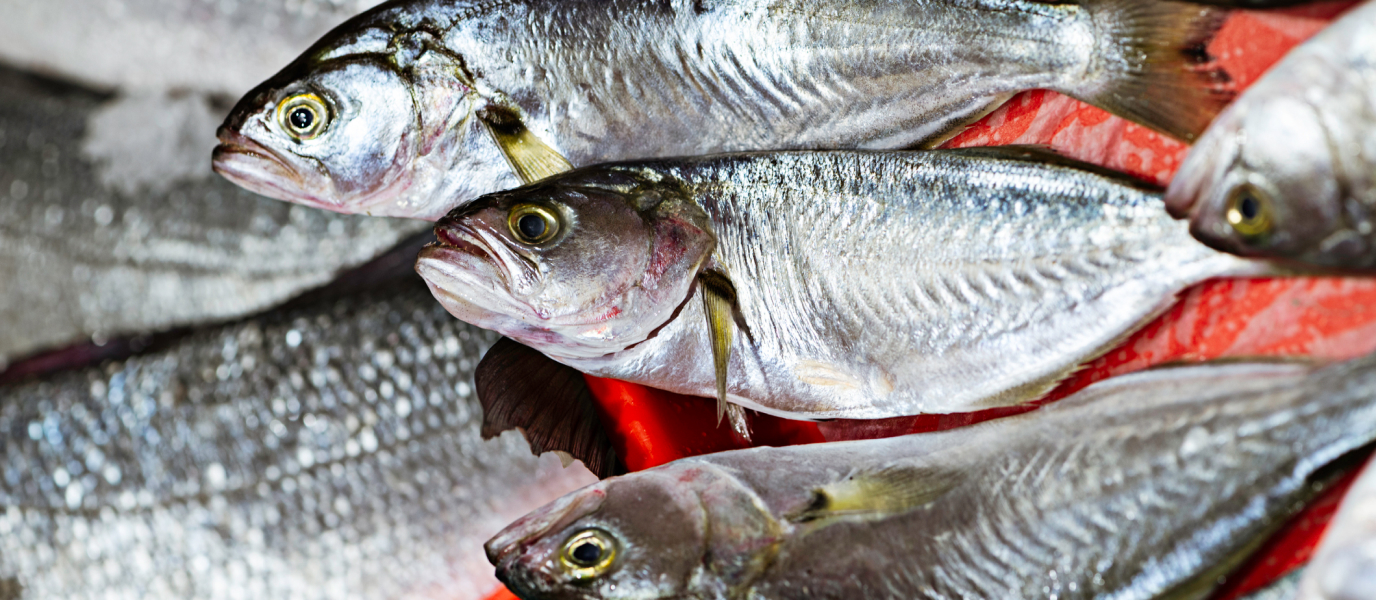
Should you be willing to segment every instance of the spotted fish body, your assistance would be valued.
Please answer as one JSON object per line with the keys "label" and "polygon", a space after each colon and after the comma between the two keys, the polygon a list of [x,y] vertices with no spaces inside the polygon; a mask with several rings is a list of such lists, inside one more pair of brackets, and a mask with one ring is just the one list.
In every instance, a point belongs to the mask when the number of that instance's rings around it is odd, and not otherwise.
{"label": "spotted fish body", "polygon": [[[1321,369],[1295,364],[1220,364],[1159,370],[1108,380],[1034,413],[941,433],[820,445],[752,449],[684,459],[662,467],[602,481],[526,516],[487,543],[488,554],[503,581],[522,598],[752,598],[763,600],[802,598],[1202,598],[1327,481],[1327,467],[1376,438],[1376,360],[1370,357]],[[593,553],[592,576],[568,568],[567,543],[593,530],[615,553]]]}
{"label": "spotted fish body", "polygon": [[562,469],[555,457],[534,458],[516,433],[485,443],[479,433],[481,413],[472,393],[472,370],[494,336],[451,319],[414,280],[389,283],[389,290],[342,296],[199,332],[147,354],[0,388],[0,597],[9,600],[132,597],[154,599],[304,598],[432,598],[480,600],[499,588],[481,554],[480,542],[518,515],[595,479],[582,468]]}
{"label": "spotted fish body", "polygon": [[[725,274],[735,288],[739,332],[733,337],[725,385],[730,403],[793,418],[872,418],[962,411],[1029,400],[1170,305],[1179,290],[1207,278],[1260,271],[1257,265],[1207,249],[1165,214],[1158,193],[1132,182],[1024,151],[979,151],[783,153],[737,155],[592,167],[481,200],[438,223],[441,245],[425,249],[417,265],[438,297],[457,317],[497,331],[584,372],[692,395],[714,397],[716,390],[705,315],[691,276],[708,268]],[[556,242],[525,248],[506,230],[506,210],[525,203],[554,207],[566,222]],[[692,218],[700,210],[701,231],[671,235],[660,233]],[[656,241],[613,237],[642,226]],[[636,217],[611,214],[654,201]],[[585,205],[580,198],[607,197],[606,205]]]}
{"label": "spotted fish body", "polygon": [[[941,141],[1023,89],[1056,89],[1190,139],[1228,99],[1203,68],[1186,64],[1222,21],[1219,11],[1168,1],[1100,0],[1057,4],[1022,0],[925,0],[918,2],[803,0],[522,0],[511,2],[412,0],[385,3],[334,31],[286,69],[245,96],[222,129],[216,169],[239,184],[269,196],[342,212],[438,219],[451,209],[483,194],[518,186],[532,161],[536,179],[560,168],[620,160],[754,150],[905,147]],[[307,139],[292,136],[280,110],[302,94],[316,94],[324,108],[302,123],[329,122]]]}

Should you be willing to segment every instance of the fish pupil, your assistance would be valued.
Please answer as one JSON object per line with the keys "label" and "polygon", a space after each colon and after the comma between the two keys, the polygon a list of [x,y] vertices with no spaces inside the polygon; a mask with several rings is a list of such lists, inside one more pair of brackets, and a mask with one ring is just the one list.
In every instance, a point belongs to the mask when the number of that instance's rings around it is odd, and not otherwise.
{"label": "fish pupil", "polygon": [[315,123],[315,115],[310,109],[303,107],[299,107],[290,113],[289,119],[292,126],[299,130],[308,130]]}
{"label": "fish pupil", "polygon": [[585,542],[575,547],[572,552],[572,557],[581,564],[594,564],[601,559],[602,549],[595,544],[587,542]]}
{"label": "fish pupil", "polygon": [[518,228],[522,235],[529,239],[538,239],[546,233],[547,226],[543,218],[536,214],[527,214],[520,217],[517,223]]}
{"label": "fish pupil", "polygon": [[1243,197],[1239,205],[1239,210],[1242,216],[1248,221],[1256,219],[1259,215],[1260,211],[1260,206],[1258,201],[1252,196],[1248,195]]}

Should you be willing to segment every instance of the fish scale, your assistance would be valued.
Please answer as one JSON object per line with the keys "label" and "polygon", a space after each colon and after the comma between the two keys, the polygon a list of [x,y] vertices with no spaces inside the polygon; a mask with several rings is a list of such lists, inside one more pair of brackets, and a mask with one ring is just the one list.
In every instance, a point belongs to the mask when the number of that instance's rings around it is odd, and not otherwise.
{"label": "fish scale", "polygon": [[393,279],[384,289],[329,298],[220,328],[207,328],[141,356],[0,387],[0,577],[19,586],[19,594],[0,594],[6,600],[50,598],[392,598],[426,596],[478,600],[497,588],[477,549],[482,539],[517,515],[594,478],[581,468],[562,470],[553,456],[537,460],[514,433],[486,443],[479,434],[480,412],[471,385],[473,368],[495,336],[452,320],[415,281]]}

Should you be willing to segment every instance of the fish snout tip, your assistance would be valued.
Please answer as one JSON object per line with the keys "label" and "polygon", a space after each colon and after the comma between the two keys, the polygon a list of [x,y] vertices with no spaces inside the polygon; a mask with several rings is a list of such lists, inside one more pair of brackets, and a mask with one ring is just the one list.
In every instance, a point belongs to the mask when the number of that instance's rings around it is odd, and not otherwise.
{"label": "fish snout tip", "polygon": [[491,564],[501,569],[504,565],[509,566],[522,550],[567,526],[574,521],[597,511],[606,497],[605,492],[595,485],[571,493],[518,519],[496,534],[484,544],[484,549]]}

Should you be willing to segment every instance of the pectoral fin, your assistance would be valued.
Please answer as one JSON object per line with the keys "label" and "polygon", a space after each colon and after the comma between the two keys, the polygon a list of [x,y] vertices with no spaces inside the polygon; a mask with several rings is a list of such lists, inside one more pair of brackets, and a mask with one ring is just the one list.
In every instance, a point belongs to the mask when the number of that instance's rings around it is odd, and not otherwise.
{"label": "pectoral fin", "polygon": [[571,163],[527,128],[518,115],[511,111],[488,110],[483,112],[480,117],[513,169],[523,183],[531,183],[573,169]]}
{"label": "pectoral fin", "polygon": [[703,272],[699,277],[713,358],[716,383],[718,424],[727,412],[728,403],[726,399],[727,377],[731,348],[735,332],[735,294],[734,287],[727,276],[719,271],[709,270]]}
{"label": "pectoral fin", "polygon": [[490,439],[509,429],[520,429],[535,455],[554,451],[567,466],[571,457],[582,461],[587,468],[603,479],[626,472],[598,416],[591,392],[581,372],[556,362],[537,351],[503,337],[486,353],[475,372],[476,391],[483,410],[482,437]]}
{"label": "pectoral fin", "polygon": [[890,515],[911,511],[934,502],[953,488],[962,480],[959,471],[907,466],[893,466],[874,471],[858,473],[844,480],[814,489],[811,503],[792,519],[801,522],[841,516]]}

